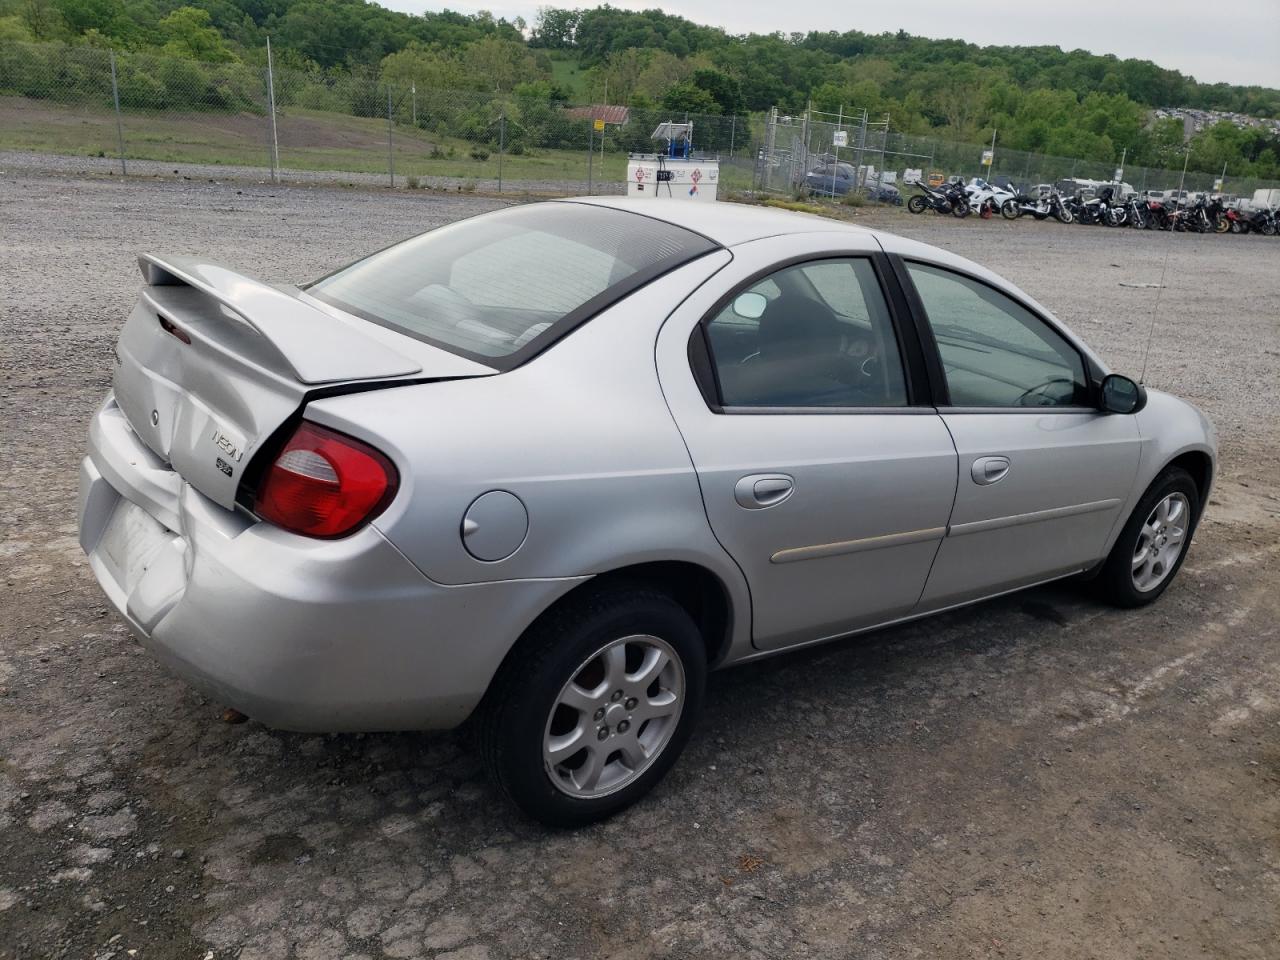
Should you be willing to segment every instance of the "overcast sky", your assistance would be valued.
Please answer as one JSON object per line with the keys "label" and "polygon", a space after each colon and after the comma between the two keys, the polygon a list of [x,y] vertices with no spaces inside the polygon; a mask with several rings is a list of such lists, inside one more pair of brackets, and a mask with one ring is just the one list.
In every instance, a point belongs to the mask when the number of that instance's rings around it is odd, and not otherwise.
{"label": "overcast sky", "polygon": [[[1052,3],[1035,0],[881,0],[877,2],[817,0],[791,5],[771,0],[703,0],[660,3],[655,0],[611,0],[613,6],[632,9],[659,8],[699,23],[721,27],[732,33],[856,29],[871,33],[901,30],[929,37],[956,37],[983,45],[1047,45],[1146,59],[1205,81],[1280,87],[1280,0],[1230,0],[1214,3],[1203,0],[1063,0]],[[447,7],[468,14],[485,8],[499,17],[523,16],[532,26],[539,6],[591,7],[597,4],[522,2],[518,0],[499,0],[495,3],[416,0],[376,0],[389,8],[415,13]]]}

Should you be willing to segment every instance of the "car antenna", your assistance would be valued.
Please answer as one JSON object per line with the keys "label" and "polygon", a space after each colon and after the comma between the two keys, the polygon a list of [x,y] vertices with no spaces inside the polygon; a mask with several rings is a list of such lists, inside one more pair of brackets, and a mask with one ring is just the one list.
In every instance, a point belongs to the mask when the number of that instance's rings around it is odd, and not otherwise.
{"label": "car antenna", "polygon": [[[1173,242],[1172,238],[1167,244],[1160,279],[1157,290],[1148,337],[1145,348],[1139,381],[1140,384],[1145,384],[1145,376],[1158,313],[1159,302],[1164,288],[1168,261]],[[1190,145],[1188,145],[1184,154],[1184,163],[1177,193],[1175,211],[1181,207],[1183,190],[1190,151]]]}

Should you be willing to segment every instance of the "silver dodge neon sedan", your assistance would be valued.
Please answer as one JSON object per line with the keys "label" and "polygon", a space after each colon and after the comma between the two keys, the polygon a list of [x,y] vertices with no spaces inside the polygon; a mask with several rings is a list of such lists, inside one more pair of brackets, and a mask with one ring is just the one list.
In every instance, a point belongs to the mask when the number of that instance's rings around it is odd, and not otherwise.
{"label": "silver dodge neon sedan", "polygon": [[1215,431],[1197,408],[1114,373],[1034,300],[980,266],[924,244],[827,220],[730,204],[594,199],[520,205],[443,227],[385,249],[301,289],[268,285],[198,258],[143,256],[144,288],[118,342],[113,390],[92,420],[80,487],[80,539],[101,586],[141,640],[163,663],[217,699],[277,728],[326,731],[450,728],[470,719],[492,777],[523,810],[548,824],[579,825],[635,802],[671,768],[696,723],[708,670],[916,618],[1057,578],[1088,576],[1119,606],[1149,604],[1167,588],[1184,558],[1215,472]]}

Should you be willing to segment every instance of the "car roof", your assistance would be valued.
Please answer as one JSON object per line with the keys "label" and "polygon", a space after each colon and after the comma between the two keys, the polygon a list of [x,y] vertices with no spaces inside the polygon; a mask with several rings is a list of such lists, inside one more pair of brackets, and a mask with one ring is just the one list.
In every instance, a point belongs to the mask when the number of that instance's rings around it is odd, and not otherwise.
{"label": "car roof", "polygon": [[[822,233],[836,235],[843,233],[873,238],[884,252],[961,271],[1009,294],[1044,315],[1052,317],[1052,312],[1009,281],[982,265],[944,249],[889,232],[870,229],[805,213],[730,202],[703,202],[672,198],[587,197],[558,200],[550,202],[595,205],[648,216],[697,233],[726,248],[768,237]],[[1055,318],[1059,326],[1077,346],[1103,370],[1107,368],[1089,346]]]}
{"label": "car roof", "polygon": [[766,237],[790,234],[825,232],[852,232],[864,235],[875,232],[846,223],[790,211],[729,202],[702,202],[671,198],[588,197],[563,200],[554,202],[591,204],[651,217],[699,234],[722,246],[728,247]]}

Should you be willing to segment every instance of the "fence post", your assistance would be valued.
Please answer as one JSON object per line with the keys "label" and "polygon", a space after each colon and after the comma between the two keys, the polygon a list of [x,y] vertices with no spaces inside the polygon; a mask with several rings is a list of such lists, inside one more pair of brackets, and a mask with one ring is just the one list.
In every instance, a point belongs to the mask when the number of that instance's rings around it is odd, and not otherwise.
{"label": "fence post", "polygon": [[274,91],[273,61],[270,43],[270,37],[267,36],[267,69],[268,91],[268,105],[270,121],[271,144],[269,154],[272,182],[278,182],[278,170],[279,166],[278,151],[278,139],[276,122],[276,105]]}
{"label": "fence post", "polygon": [[416,129],[417,125],[416,92],[416,80],[411,82],[412,108],[412,124]]}
{"label": "fence post", "polygon": [[860,120],[859,135],[855,155],[854,187],[859,188],[865,184],[865,178],[862,172],[868,119],[868,111],[863,109]]}
{"label": "fence post", "polygon": [[387,85],[387,106],[388,156],[389,186],[394,190],[394,158],[392,102],[392,88],[390,82]]}
{"label": "fence post", "polygon": [[589,126],[588,172],[588,188],[587,195],[591,195],[593,191],[593,169],[594,147],[594,120],[592,119]]}
{"label": "fence post", "polygon": [[498,173],[498,192],[501,193],[503,188],[503,163],[505,148],[505,105],[499,119],[499,150]]}
{"label": "fence post", "polygon": [[731,135],[729,157],[731,161],[733,159],[736,130],[736,114],[731,117]]}
{"label": "fence post", "polygon": [[885,157],[890,119],[890,115],[886,112],[882,139],[880,157],[880,167],[877,180],[877,194],[878,202],[884,203],[884,171]]}
{"label": "fence post", "polygon": [[114,50],[110,50],[110,62],[114,107],[116,120],[119,155],[123,176],[127,176],[127,167],[123,134],[115,55]]}

